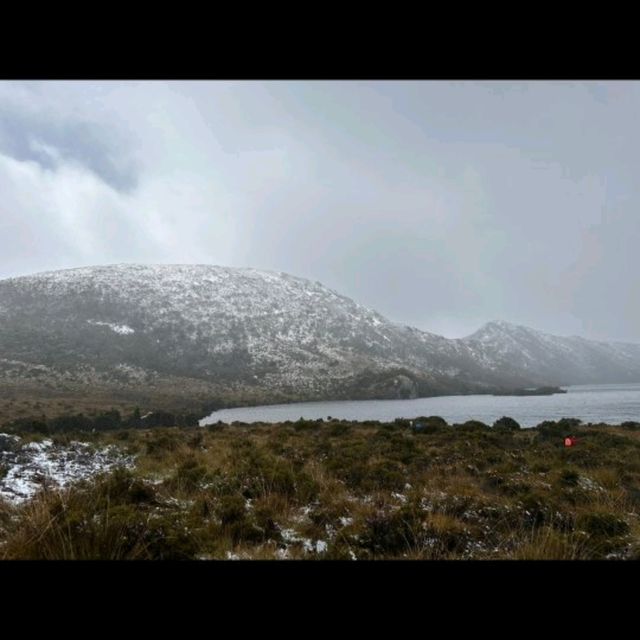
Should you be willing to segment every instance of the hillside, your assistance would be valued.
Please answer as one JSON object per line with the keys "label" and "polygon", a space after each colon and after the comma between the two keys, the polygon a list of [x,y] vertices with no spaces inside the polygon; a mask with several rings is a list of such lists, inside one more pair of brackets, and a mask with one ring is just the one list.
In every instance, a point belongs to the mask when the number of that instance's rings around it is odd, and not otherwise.
{"label": "hillside", "polygon": [[580,338],[559,338],[505,323],[490,323],[468,338],[453,340],[398,324],[318,283],[283,273],[200,265],[116,265],[57,271],[0,281],[0,378],[4,394],[24,389],[43,395],[92,393],[137,400],[143,397],[219,399],[221,403],[270,402],[301,399],[354,398],[392,398],[489,391],[493,389],[534,384],[640,381],[640,346],[591,342]]}
{"label": "hillside", "polygon": [[591,341],[580,337],[560,337],[544,333],[525,327],[498,321],[489,323],[463,341],[473,353],[478,363],[505,376],[524,377],[536,383],[565,385],[570,384],[599,384],[629,382],[638,382],[640,378],[640,345],[636,344]]}
{"label": "hillside", "polygon": [[229,393],[258,398],[335,397],[397,397],[479,389],[480,372],[474,372],[464,346],[434,335],[393,324],[380,315],[319,284],[285,274],[207,266],[158,266],[124,265],[52,272],[0,281],[0,365],[5,378],[17,384],[72,391],[88,386],[124,392],[142,390],[206,394]]}

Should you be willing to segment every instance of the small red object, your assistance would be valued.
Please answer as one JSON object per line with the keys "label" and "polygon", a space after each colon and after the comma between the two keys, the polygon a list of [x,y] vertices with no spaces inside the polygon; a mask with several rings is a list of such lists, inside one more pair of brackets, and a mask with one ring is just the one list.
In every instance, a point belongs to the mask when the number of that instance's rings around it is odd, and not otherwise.
{"label": "small red object", "polygon": [[577,441],[576,437],[571,436],[570,437],[566,437],[564,440],[564,446],[566,447],[570,447],[575,445]]}

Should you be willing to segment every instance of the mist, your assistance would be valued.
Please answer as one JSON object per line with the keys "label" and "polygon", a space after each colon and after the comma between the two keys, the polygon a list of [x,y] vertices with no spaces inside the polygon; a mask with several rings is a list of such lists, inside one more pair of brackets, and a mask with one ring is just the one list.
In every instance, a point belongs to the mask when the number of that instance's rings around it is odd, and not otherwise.
{"label": "mist", "polygon": [[639,204],[640,132],[636,125],[640,93],[638,82],[89,82],[47,82],[0,82],[0,278],[62,268],[115,263],[201,263],[282,271],[319,281],[398,322],[450,337],[467,335],[489,320],[500,319],[563,335],[640,343],[640,275],[634,255],[640,239]]}

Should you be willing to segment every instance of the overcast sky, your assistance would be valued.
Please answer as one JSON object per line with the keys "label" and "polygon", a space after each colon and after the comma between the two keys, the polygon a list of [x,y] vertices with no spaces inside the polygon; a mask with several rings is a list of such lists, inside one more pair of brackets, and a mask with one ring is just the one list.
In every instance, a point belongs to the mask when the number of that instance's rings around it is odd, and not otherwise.
{"label": "overcast sky", "polygon": [[0,278],[60,268],[117,263],[200,263],[279,270],[316,280],[400,322],[455,338],[472,332],[487,320],[502,319],[557,334],[640,342],[640,84],[636,82],[240,82],[0,82]]}

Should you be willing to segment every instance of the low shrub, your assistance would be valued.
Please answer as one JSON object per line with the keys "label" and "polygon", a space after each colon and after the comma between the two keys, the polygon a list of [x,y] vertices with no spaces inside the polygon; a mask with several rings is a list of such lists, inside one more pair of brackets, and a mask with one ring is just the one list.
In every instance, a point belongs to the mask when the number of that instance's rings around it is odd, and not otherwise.
{"label": "low shrub", "polygon": [[507,416],[504,416],[497,420],[493,424],[493,429],[501,431],[516,431],[521,429],[520,425],[517,421],[512,418]]}
{"label": "low shrub", "polygon": [[471,420],[461,424],[455,425],[460,432],[467,432],[471,433],[478,432],[483,432],[490,429],[488,425],[480,421],[475,420]]}
{"label": "low shrub", "polygon": [[626,521],[614,514],[593,512],[581,515],[577,518],[576,527],[587,532],[590,535],[599,538],[606,538],[624,535],[629,532],[629,526]]}
{"label": "low shrub", "polygon": [[412,428],[415,433],[422,433],[426,434],[442,432],[449,428],[449,426],[445,419],[439,416],[433,416],[425,417],[421,416],[416,418],[413,422],[413,426]]}

